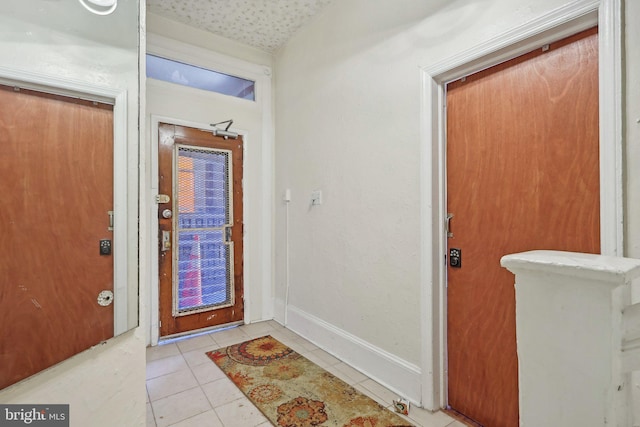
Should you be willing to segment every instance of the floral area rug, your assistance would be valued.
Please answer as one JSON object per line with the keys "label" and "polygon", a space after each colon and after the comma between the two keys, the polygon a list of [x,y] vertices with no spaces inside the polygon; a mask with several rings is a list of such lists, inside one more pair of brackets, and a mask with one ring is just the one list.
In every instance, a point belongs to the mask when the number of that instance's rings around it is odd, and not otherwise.
{"label": "floral area rug", "polygon": [[342,427],[413,427],[407,421],[379,404],[270,336],[266,336],[207,353],[210,359],[218,365],[236,385],[262,412],[275,426],[286,427],[335,426]]}

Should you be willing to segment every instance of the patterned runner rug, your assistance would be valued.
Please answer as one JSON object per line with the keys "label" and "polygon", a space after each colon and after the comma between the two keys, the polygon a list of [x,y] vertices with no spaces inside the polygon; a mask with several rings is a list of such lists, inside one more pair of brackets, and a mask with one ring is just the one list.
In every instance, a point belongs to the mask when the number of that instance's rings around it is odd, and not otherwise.
{"label": "patterned runner rug", "polygon": [[275,426],[286,427],[335,426],[342,427],[414,427],[410,423],[363,394],[270,336],[266,336],[206,353]]}

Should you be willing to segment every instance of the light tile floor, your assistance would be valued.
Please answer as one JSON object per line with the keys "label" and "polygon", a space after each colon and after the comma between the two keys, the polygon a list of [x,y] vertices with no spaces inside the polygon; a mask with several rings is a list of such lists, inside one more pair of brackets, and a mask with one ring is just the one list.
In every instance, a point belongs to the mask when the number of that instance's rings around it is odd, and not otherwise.
{"label": "light tile floor", "polygon": [[[396,394],[274,321],[267,321],[233,328],[176,341],[147,349],[147,426],[204,427],[270,427],[271,423],[260,412],[207,356],[205,352],[269,334],[386,407],[390,407]],[[419,427],[465,427],[462,423],[454,420],[442,412],[434,413],[415,407],[410,408],[409,421]]]}

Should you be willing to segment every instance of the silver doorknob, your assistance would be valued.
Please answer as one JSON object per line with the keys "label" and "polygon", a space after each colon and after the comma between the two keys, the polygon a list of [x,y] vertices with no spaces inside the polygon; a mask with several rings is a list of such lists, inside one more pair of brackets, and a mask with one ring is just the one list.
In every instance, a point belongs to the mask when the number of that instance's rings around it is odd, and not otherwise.
{"label": "silver doorknob", "polygon": [[164,209],[162,212],[162,217],[166,219],[168,219],[172,217],[172,211],[169,209]]}

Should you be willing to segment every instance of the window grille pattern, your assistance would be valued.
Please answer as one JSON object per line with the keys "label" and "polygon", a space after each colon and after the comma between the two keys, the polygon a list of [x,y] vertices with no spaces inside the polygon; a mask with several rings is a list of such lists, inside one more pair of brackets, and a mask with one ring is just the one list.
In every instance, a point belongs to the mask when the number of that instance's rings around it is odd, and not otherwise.
{"label": "window grille pattern", "polygon": [[232,206],[231,155],[229,151],[177,145],[175,162],[176,176],[174,195],[177,208],[176,225],[177,255],[174,284],[177,288],[174,292],[174,315],[184,315],[229,306],[234,303],[233,270],[233,243],[227,241],[227,230],[231,226],[233,217]]}

